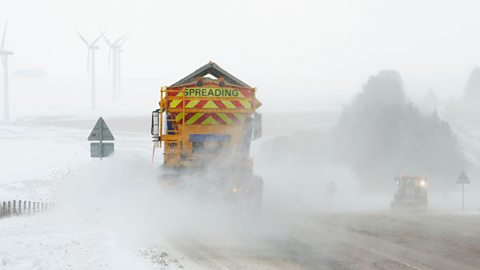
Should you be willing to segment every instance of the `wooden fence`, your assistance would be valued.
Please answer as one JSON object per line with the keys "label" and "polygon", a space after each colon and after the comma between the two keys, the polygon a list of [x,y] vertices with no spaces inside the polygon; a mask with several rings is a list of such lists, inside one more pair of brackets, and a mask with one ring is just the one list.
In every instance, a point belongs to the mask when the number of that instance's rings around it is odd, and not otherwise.
{"label": "wooden fence", "polygon": [[14,215],[23,215],[32,214],[40,212],[44,212],[51,209],[53,207],[53,203],[45,202],[37,202],[17,200],[11,201],[3,201],[0,205],[0,218],[6,217]]}

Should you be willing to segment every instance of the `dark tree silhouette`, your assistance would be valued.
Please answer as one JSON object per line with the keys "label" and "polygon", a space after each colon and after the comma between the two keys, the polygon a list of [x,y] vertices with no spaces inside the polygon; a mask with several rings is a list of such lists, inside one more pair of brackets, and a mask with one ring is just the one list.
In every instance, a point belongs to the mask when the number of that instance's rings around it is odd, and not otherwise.
{"label": "dark tree silhouette", "polygon": [[455,178],[455,174],[465,166],[465,159],[454,135],[448,124],[439,118],[437,114],[427,115],[421,113],[417,108],[407,101],[400,76],[397,71],[383,71],[374,76],[369,78],[362,92],[357,95],[351,105],[345,108],[334,131],[336,140],[336,152],[341,160],[352,166],[368,188],[379,188],[391,186],[394,176],[400,174],[424,175],[430,178],[434,186],[440,186]]}
{"label": "dark tree silhouette", "polygon": [[478,67],[477,67],[472,70],[468,79],[467,84],[464,91],[464,99],[470,101],[476,102],[480,101],[480,68]]}

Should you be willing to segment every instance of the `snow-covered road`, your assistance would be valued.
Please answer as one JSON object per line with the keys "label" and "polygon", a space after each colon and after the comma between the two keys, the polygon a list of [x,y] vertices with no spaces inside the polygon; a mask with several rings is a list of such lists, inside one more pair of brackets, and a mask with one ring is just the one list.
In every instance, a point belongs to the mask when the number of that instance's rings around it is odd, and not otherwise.
{"label": "snow-covered road", "polygon": [[480,265],[479,227],[480,221],[479,216],[461,216],[437,214],[405,215],[394,215],[386,213],[345,213],[343,214],[290,215],[290,221],[276,220],[261,221],[253,226],[233,229],[228,232],[204,234],[200,236],[184,235],[169,239],[171,244],[182,259],[182,265],[187,269],[466,269],[478,269]]}

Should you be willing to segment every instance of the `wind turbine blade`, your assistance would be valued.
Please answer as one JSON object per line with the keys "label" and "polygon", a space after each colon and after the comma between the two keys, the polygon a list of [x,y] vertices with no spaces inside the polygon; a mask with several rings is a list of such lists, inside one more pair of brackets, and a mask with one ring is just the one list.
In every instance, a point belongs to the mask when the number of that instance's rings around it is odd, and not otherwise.
{"label": "wind turbine blade", "polygon": [[101,38],[102,38],[103,35],[104,37],[104,33],[101,33],[91,44],[90,46],[92,46]]}
{"label": "wind turbine blade", "polygon": [[108,38],[103,34],[102,37],[103,35],[104,39],[110,48],[111,46],[112,48],[112,44]]}
{"label": "wind turbine blade", "polygon": [[124,34],[124,35],[117,39],[117,40],[112,44],[117,45],[117,43],[121,41],[121,40],[127,36],[127,34]]}
{"label": "wind turbine blade", "polygon": [[88,42],[77,30],[77,33],[79,36],[87,46],[89,46]]}
{"label": "wind turbine blade", "polygon": [[0,50],[1,52],[4,48],[5,41],[7,28],[9,20],[8,17],[5,25],[3,34],[2,38],[1,47],[0,45]]}
{"label": "wind turbine blade", "polygon": [[118,45],[119,48],[122,47],[125,42],[128,38],[128,37],[129,36],[125,37],[126,38],[122,40]]}

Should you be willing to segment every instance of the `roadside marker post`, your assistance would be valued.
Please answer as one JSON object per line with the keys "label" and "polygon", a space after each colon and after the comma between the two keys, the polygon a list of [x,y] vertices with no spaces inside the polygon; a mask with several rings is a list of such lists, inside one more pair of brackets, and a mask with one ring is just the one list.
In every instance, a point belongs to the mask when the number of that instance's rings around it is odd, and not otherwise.
{"label": "roadside marker post", "polygon": [[469,184],[471,183],[466,174],[464,173],[466,172],[462,172],[457,179],[456,184],[462,184],[462,211],[466,210],[465,209],[465,199],[464,201],[465,195],[464,188],[465,184]]}
{"label": "roadside marker post", "polygon": [[101,116],[97,121],[88,138],[88,141],[98,141],[98,143],[94,142],[90,144],[90,156],[93,158],[98,158],[102,159],[111,155],[114,151],[114,143],[104,143],[104,141],[114,141],[114,137],[110,130],[105,122]]}

